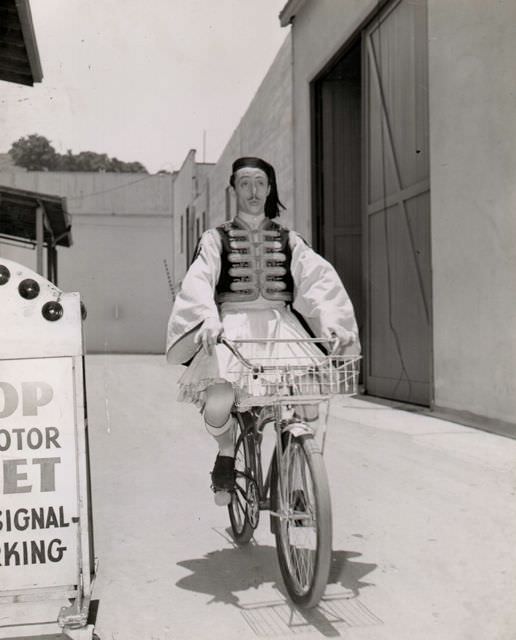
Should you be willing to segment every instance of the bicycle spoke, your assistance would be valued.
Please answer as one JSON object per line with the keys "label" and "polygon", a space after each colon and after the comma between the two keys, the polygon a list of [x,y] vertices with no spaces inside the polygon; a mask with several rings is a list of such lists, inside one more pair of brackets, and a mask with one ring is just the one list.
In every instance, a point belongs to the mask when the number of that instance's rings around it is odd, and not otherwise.
{"label": "bicycle spoke", "polygon": [[[247,506],[247,502],[248,502],[247,498],[246,491],[244,490],[239,487],[237,492],[235,492],[235,496],[238,503],[243,513],[244,512],[245,513]],[[240,499],[243,498],[243,500]]]}

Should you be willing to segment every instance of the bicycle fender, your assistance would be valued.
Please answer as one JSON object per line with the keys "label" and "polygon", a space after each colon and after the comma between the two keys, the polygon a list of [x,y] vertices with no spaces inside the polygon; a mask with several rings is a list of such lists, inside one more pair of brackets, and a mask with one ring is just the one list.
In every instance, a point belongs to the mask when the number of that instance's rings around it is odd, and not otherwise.
{"label": "bicycle fender", "polygon": [[294,437],[305,436],[303,435],[313,436],[313,430],[306,424],[302,422],[294,422],[288,424],[284,427],[282,431],[291,433]]}

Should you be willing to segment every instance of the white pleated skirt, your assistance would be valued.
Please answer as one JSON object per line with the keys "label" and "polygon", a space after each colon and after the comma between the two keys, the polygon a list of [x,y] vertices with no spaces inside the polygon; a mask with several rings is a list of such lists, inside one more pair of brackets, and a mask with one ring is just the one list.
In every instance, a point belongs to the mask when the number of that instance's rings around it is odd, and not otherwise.
{"label": "white pleated skirt", "polygon": [[[251,340],[259,338],[296,340],[310,337],[290,308],[281,302],[257,301],[253,303],[224,303],[221,308],[221,316],[224,329],[224,336],[230,340]],[[204,406],[206,389],[213,384],[229,381],[233,386],[237,397],[253,394],[254,390],[249,388],[249,379],[248,370],[224,344],[217,344],[209,355],[202,349],[197,353],[179,381],[179,400],[193,403],[202,408]],[[251,361],[284,362],[284,358],[294,357],[299,363],[306,359],[306,364],[314,363],[320,360],[322,353],[315,344],[298,342],[270,343],[253,343],[237,345],[239,350],[245,358]]]}

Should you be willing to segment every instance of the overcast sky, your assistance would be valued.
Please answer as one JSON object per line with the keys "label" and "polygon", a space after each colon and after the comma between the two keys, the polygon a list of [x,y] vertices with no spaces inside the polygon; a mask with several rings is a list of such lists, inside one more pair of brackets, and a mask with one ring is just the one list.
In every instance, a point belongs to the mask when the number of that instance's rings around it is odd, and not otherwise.
{"label": "overcast sky", "polygon": [[91,150],[129,161],[141,161],[151,172],[178,169],[190,148],[198,149],[197,159],[202,161],[203,133],[206,129],[206,161],[216,161],[237,125],[287,34],[279,25],[278,15],[287,0],[30,0],[37,41],[44,74],[43,82],[30,88],[0,81],[0,152],[6,152],[13,141],[24,135],[38,133],[49,138],[58,152]]}

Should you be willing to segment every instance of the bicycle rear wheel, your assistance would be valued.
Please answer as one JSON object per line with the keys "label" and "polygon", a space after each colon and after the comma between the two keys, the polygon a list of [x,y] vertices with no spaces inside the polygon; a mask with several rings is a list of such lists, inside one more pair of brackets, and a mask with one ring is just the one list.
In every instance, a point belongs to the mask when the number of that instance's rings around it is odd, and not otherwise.
{"label": "bicycle rear wheel", "polygon": [[[280,460],[276,457],[272,501],[273,509],[278,515],[274,528],[277,552],[280,568],[289,596],[296,605],[305,608],[315,607],[323,596],[329,576],[332,547],[332,519],[329,486],[322,454],[311,436],[294,436],[286,433]],[[283,493],[280,494],[279,473],[283,480]]]}
{"label": "bicycle rear wheel", "polygon": [[235,458],[235,485],[228,508],[233,538],[237,544],[247,544],[252,538],[259,519],[259,502],[258,489],[255,479],[255,444],[252,432],[252,425],[247,421],[252,421],[252,417],[247,414],[236,413],[236,435]]}

